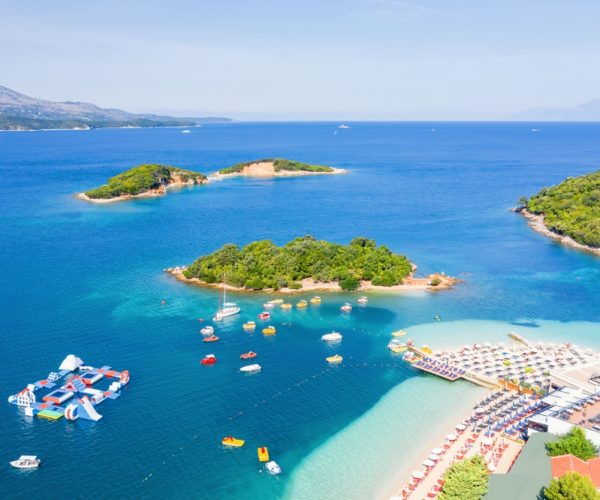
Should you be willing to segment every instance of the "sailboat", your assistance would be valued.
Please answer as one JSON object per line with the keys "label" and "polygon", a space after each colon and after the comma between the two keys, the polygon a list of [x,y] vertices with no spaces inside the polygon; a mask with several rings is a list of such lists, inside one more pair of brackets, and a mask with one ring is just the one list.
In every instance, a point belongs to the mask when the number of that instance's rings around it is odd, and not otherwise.
{"label": "sailboat", "polygon": [[213,320],[216,321],[221,321],[226,317],[234,315],[239,313],[240,309],[236,303],[231,302],[227,302],[226,296],[226,292],[225,283],[223,283],[223,298],[221,306],[218,309]]}

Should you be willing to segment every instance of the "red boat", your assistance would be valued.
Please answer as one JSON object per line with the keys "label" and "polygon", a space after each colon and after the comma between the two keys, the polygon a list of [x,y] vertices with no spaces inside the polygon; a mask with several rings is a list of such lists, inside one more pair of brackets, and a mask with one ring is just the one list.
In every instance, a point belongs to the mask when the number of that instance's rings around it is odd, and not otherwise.
{"label": "red boat", "polygon": [[216,357],[212,354],[210,354],[206,356],[201,360],[201,364],[206,365],[212,365],[216,363],[217,361]]}
{"label": "red boat", "polygon": [[259,314],[258,317],[261,320],[265,320],[270,319],[270,313],[265,311]]}
{"label": "red boat", "polygon": [[215,342],[219,340],[219,337],[214,335],[210,335],[212,336],[205,337],[203,338],[203,342],[207,343],[211,342]]}
{"label": "red boat", "polygon": [[248,351],[250,352],[244,353],[241,356],[240,354],[240,359],[244,360],[254,358],[258,355],[252,351]]}

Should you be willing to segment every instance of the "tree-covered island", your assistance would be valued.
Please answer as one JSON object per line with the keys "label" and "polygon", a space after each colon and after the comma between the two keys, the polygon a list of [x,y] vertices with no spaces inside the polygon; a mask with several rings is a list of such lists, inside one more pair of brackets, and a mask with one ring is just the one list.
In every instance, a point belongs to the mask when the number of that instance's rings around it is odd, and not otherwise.
{"label": "tree-covered island", "polygon": [[221,170],[217,172],[216,176],[261,176],[265,177],[270,176],[286,176],[343,173],[345,170],[322,165],[316,165],[288,159],[278,158],[267,158],[263,159],[239,163]]}
{"label": "tree-covered island", "polygon": [[233,244],[227,244],[212,254],[199,257],[190,266],[166,269],[181,281],[205,285],[215,285],[224,284],[232,288],[243,290],[279,290],[283,291],[329,289],[334,290],[349,290],[379,288],[444,288],[455,283],[454,279],[444,275],[431,275],[425,278],[413,278],[415,267],[405,256],[394,253],[384,245],[379,246],[372,240],[361,237],[355,238],[347,245],[318,240],[311,236],[304,236],[293,240],[280,247],[269,240],[255,241],[241,248]]}
{"label": "tree-covered island", "polygon": [[204,174],[171,166],[167,166],[156,164],[143,164],[130,169],[109,179],[106,185],[78,194],[80,198],[89,201],[103,202],[129,199],[139,197],[160,196],[166,194],[166,188],[170,186],[181,186],[207,183],[207,178]]}
{"label": "tree-covered island", "polygon": [[586,175],[567,179],[555,186],[544,188],[537,194],[528,199],[521,199],[517,211],[527,218],[532,228],[567,245],[587,250],[600,255],[600,170]]}

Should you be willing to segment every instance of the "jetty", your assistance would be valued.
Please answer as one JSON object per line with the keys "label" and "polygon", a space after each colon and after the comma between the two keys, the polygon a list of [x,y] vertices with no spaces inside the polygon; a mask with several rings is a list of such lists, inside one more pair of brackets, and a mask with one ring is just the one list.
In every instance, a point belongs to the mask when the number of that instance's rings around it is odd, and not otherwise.
{"label": "jetty", "polygon": [[[96,410],[96,406],[107,399],[115,400],[120,397],[122,388],[129,383],[130,377],[128,370],[119,371],[113,370],[109,365],[98,368],[84,364],[82,360],[73,354],[69,354],[60,365],[57,372],[50,372],[46,378],[29,384],[22,390],[8,398],[8,402],[22,409],[27,416],[34,416],[48,420],[57,420],[63,417],[72,421],[80,419],[96,421],[101,419],[102,415]],[[97,386],[107,378],[111,383],[102,389]]]}
{"label": "jetty", "polygon": [[502,388],[533,392],[546,391],[552,386],[564,386],[568,380],[573,387],[589,386],[589,392],[593,392],[593,384],[584,379],[598,373],[600,366],[600,354],[589,349],[584,349],[566,342],[561,344],[537,342],[533,343],[512,332],[508,336],[515,343],[508,345],[501,343],[477,343],[452,350],[433,352],[428,348],[418,348],[409,339],[407,347],[411,354],[407,358],[415,368],[452,382],[463,379],[489,389]]}

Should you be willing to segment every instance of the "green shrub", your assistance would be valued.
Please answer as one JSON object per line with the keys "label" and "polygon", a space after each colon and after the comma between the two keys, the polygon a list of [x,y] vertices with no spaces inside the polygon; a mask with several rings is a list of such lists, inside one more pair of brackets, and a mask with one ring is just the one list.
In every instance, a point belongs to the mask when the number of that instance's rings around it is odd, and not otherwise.
{"label": "green shrub", "polygon": [[592,482],[589,478],[574,472],[569,472],[560,478],[552,480],[550,484],[544,491],[544,497],[548,500],[596,500],[600,499],[600,495],[596,490]]}
{"label": "green shrub", "polygon": [[347,277],[339,282],[339,284],[342,289],[342,290],[349,291],[353,291],[357,289],[359,287],[360,283],[356,278],[351,277]]}
{"label": "green shrub", "polygon": [[449,468],[444,475],[444,485],[438,498],[441,500],[478,500],[482,498],[487,491],[488,483],[488,473],[485,462],[481,456],[476,455],[471,458],[456,463]]}
{"label": "green shrub", "polygon": [[546,448],[549,456],[558,456],[567,454],[571,454],[583,460],[587,460],[596,456],[597,454],[597,450],[593,443],[585,437],[585,433],[580,427],[573,427],[569,432],[561,437],[558,441],[546,443]]}

